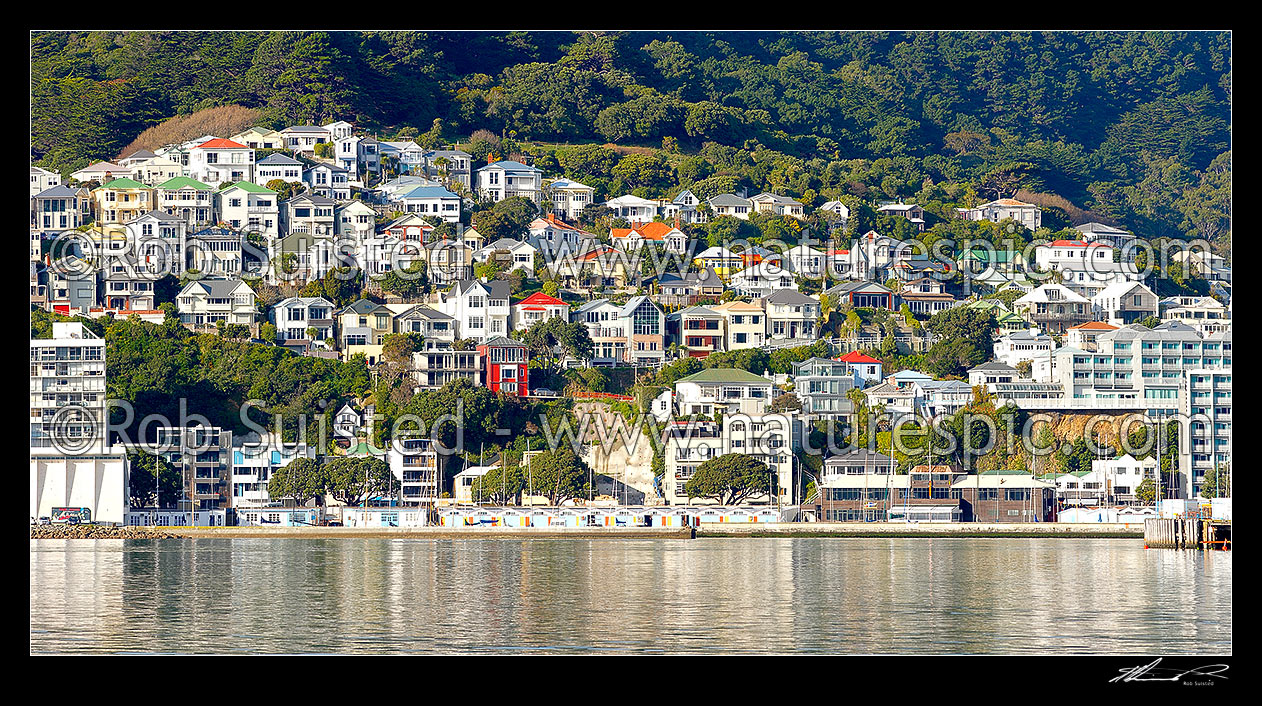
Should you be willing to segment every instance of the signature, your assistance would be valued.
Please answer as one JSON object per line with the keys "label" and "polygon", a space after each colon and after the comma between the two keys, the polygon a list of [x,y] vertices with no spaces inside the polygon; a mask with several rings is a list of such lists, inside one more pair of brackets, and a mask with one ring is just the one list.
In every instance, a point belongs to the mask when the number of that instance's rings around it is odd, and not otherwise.
{"label": "signature", "polygon": [[[1157,668],[1163,658],[1159,658],[1146,665],[1120,669],[1121,674],[1111,679],[1108,683],[1127,682],[1178,682],[1188,675],[1219,678],[1228,678],[1223,674],[1228,668],[1227,664],[1214,664],[1181,671],[1168,668]],[[1170,673],[1174,676],[1157,676]]]}

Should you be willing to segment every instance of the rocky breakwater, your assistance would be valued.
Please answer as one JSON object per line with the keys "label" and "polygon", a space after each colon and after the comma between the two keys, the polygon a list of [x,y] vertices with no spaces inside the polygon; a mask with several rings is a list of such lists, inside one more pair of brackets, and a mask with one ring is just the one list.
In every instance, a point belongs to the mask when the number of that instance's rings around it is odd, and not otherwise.
{"label": "rocky breakwater", "polygon": [[161,528],[135,527],[120,527],[84,524],[74,525],[62,524],[52,525],[31,525],[30,532],[30,539],[166,539],[179,538],[180,535],[171,533]]}

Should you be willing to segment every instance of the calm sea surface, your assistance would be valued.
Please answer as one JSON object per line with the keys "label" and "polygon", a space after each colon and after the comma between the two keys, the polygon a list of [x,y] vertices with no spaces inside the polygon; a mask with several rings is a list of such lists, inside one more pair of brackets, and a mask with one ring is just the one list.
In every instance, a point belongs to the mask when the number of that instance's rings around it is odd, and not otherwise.
{"label": "calm sea surface", "polygon": [[1022,539],[718,538],[691,540],[461,540],[359,539],[31,540],[30,549],[31,651],[38,653],[504,653],[730,653],[777,652],[974,654],[1221,653],[1231,652],[1232,554],[1144,549],[1140,540]]}

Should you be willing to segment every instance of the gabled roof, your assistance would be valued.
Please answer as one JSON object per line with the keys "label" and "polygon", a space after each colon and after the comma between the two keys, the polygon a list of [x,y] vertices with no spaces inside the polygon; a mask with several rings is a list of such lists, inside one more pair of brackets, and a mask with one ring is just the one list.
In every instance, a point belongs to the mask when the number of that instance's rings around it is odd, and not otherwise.
{"label": "gabled roof", "polygon": [[541,292],[535,292],[527,297],[516,303],[516,305],[523,306],[564,306],[568,307],[567,303],[559,299],[552,297]]}
{"label": "gabled roof", "polygon": [[387,309],[384,305],[365,299],[360,299],[340,311],[339,314],[348,313],[365,314],[372,313],[380,309]]}
{"label": "gabled roof", "polygon": [[780,304],[819,304],[817,300],[794,289],[790,288],[784,288],[776,290],[763,298],[766,302]]}
{"label": "gabled roof", "polygon": [[68,186],[63,184],[46,189],[35,196],[35,198],[72,198],[78,196],[77,190]]}
{"label": "gabled roof", "polygon": [[305,163],[280,153],[272,153],[255,164],[259,166],[270,166],[274,165],[289,166],[301,166]]}
{"label": "gabled roof", "polygon": [[146,185],[128,178],[117,178],[99,187],[95,190],[114,189],[146,189],[151,188]]}
{"label": "gabled roof", "polygon": [[215,138],[198,145],[192,149],[252,149],[247,146],[224,138]]}
{"label": "gabled roof", "polygon": [[866,355],[858,351],[853,351],[840,357],[838,360],[848,363],[873,364],[880,364],[883,362],[879,360]]}
{"label": "gabled roof", "polygon": [[259,193],[276,194],[276,192],[248,181],[238,181],[238,182],[226,184],[220,188],[220,192],[226,191],[232,188],[238,188],[249,193]]}
{"label": "gabled roof", "polygon": [[733,194],[719,194],[706,201],[712,206],[748,206],[751,204],[750,200],[736,196]]}
{"label": "gabled roof", "polygon": [[486,340],[478,347],[484,346],[493,347],[508,347],[525,348],[526,344],[504,336],[497,336]]}
{"label": "gabled roof", "polygon": [[323,163],[318,163],[308,167],[303,171],[313,171],[319,169],[327,169],[331,172],[336,173],[349,173],[348,170],[335,164]]}
{"label": "gabled roof", "polygon": [[129,223],[135,222],[144,219],[150,219],[175,223],[183,222],[183,219],[178,216],[166,213],[162,211],[154,210],[135,217]]}
{"label": "gabled roof", "polygon": [[242,285],[253,294],[253,290],[247,284],[240,280],[232,279],[203,279],[189,282],[180,292],[178,297],[194,291],[200,291],[212,298],[227,298]]}
{"label": "gabled roof", "polygon": [[186,188],[190,188],[202,191],[210,191],[214,189],[211,186],[189,177],[179,176],[166,181],[155,188],[166,191],[173,191]]}
{"label": "gabled roof", "polygon": [[968,372],[991,372],[1016,373],[1016,368],[999,361],[988,361],[970,369]]}
{"label": "gabled roof", "polygon": [[126,160],[139,159],[148,159],[156,156],[155,152],[145,149],[139,149],[121,158]]}
{"label": "gabled roof", "polygon": [[633,297],[620,309],[619,316],[631,316],[633,313],[642,303],[647,302],[657,310],[657,306],[645,295]]}
{"label": "gabled roof", "polygon": [[771,385],[773,381],[745,370],[730,368],[710,368],[677,380],[676,384],[684,382],[705,383],[721,383]]}
{"label": "gabled roof", "polygon": [[499,299],[509,299],[511,291],[511,286],[509,282],[502,280],[493,280],[489,282],[484,282],[476,278],[458,281],[452,285],[450,292],[453,296],[462,294],[476,286],[480,286],[486,288],[492,298]]}
{"label": "gabled roof", "polygon": [[537,168],[514,161],[508,160],[502,160],[490,164],[477,170],[478,172],[489,169],[501,169],[511,171],[542,171]]}
{"label": "gabled roof", "polygon": [[1118,329],[1119,327],[1105,322],[1095,321],[1085,323],[1069,327],[1068,331],[1077,330],[1109,331]]}
{"label": "gabled roof", "polygon": [[438,198],[443,198],[458,199],[459,197],[455,194],[442,187],[430,186],[419,186],[398,198],[409,199]]}

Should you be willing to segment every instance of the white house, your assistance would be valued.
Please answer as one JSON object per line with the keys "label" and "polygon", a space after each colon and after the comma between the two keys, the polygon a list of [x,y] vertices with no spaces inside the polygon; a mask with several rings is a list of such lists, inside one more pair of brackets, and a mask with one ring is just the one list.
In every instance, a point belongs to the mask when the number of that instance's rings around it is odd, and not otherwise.
{"label": "white house", "polygon": [[315,145],[331,141],[332,137],[327,129],[317,126],[292,126],[280,131],[285,141],[285,147],[292,151],[313,154]]}
{"label": "white house", "polygon": [[804,217],[804,205],[790,197],[764,192],[749,198],[750,203],[754,211],[784,216],[790,216],[800,219]]}
{"label": "white house", "polygon": [[34,197],[42,192],[46,191],[61,184],[61,178],[60,174],[32,165],[30,168],[30,196]]}
{"label": "white house", "polygon": [[189,177],[176,177],[155,186],[156,208],[170,215],[177,216],[190,226],[206,225],[217,222],[215,193],[213,187]]}
{"label": "white house", "polygon": [[1159,307],[1158,298],[1154,292],[1141,282],[1116,282],[1107,286],[1092,298],[1092,306],[1096,317],[1118,326],[1134,323],[1144,318],[1157,315]]}
{"label": "white house", "polygon": [[703,415],[712,417],[717,411],[726,414],[763,414],[773,398],[774,388],[772,380],[745,370],[729,368],[710,368],[679,379],[675,385],[675,397],[678,414],[682,416]]}
{"label": "white house", "polygon": [[461,215],[461,198],[457,195],[444,188],[435,186],[419,186],[398,196],[394,199],[404,212],[437,217],[449,223],[458,223]]}
{"label": "white house", "polygon": [[1009,198],[1005,198],[986,203],[972,209],[957,209],[957,213],[966,220],[999,222],[1005,219],[1013,219],[1031,231],[1035,230],[1041,226],[1041,209],[1036,205]]}
{"label": "white house", "polygon": [[256,175],[257,183],[264,185],[273,180],[280,179],[288,183],[303,182],[303,170],[304,166],[302,162],[286,155],[278,153],[274,153],[258,161],[256,165]]}
{"label": "white house", "polygon": [[513,330],[521,330],[529,328],[538,322],[553,318],[557,318],[569,323],[570,307],[563,301],[540,292],[535,292],[518,302],[512,305],[512,324]]}
{"label": "white house", "polygon": [[313,345],[320,348],[325,348],[324,341],[334,338],[334,304],[323,297],[291,297],[278,302],[270,311],[270,318],[277,330],[277,342],[286,347],[304,352]]}
{"label": "white house", "polygon": [[543,217],[534,219],[529,225],[529,244],[547,257],[558,257],[566,253],[579,253],[583,251],[584,241],[594,242],[595,236],[579,228],[562,222],[550,213]]}
{"label": "white house", "polygon": [[280,236],[280,213],[278,195],[273,191],[249,181],[240,181],[221,188],[216,195],[217,208],[221,220],[230,225],[234,229],[257,233],[270,240]]}
{"label": "white house", "polygon": [[498,262],[508,267],[508,272],[521,271],[530,276],[534,276],[534,258],[538,251],[528,243],[507,238],[501,238],[474,252],[473,258],[475,262],[487,262],[493,258]]}
{"label": "white house", "polygon": [[322,126],[324,130],[328,132],[331,140],[337,140],[352,135],[354,129],[354,125],[346,121],[340,120]]}
{"label": "white house", "polygon": [[176,301],[181,323],[191,328],[214,328],[217,323],[250,325],[254,323],[255,307],[255,292],[242,280],[218,279],[202,279],[189,282],[178,294]]}
{"label": "white house", "polygon": [[778,263],[765,260],[730,275],[729,286],[736,291],[738,295],[756,298],[764,297],[777,290],[788,289],[796,289],[793,273],[789,270],[785,269]]}
{"label": "white house", "polygon": [[594,203],[594,188],[572,180],[561,178],[549,182],[545,187],[546,199],[552,203],[551,213],[562,220],[576,220],[583,209]]}
{"label": "white house", "polygon": [[542,173],[540,169],[513,161],[503,160],[488,165],[477,170],[478,192],[481,196],[494,202],[517,196],[527,198],[536,204],[542,201]]}
{"label": "white house", "polygon": [[305,169],[302,178],[314,194],[338,201],[350,200],[350,175],[347,170],[339,166],[321,163]]}
{"label": "white house", "polygon": [[813,339],[816,335],[816,323],[821,310],[819,301],[794,289],[785,288],[775,290],[760,300],[767,313],[767,336],[769,340],[798,339]]}
{"label": "white house", "polygon": [[508,281],[496,280],[487,283],[476,279],[457,281],[448,292],[436,294],[435,308],[452,317],[457,323],[457,337],[484,340],[489,337],[508,335],[511,312],[510,305],[510,285]]}
{"label": "white house", "polygon": [[212,186],[224,183],[254,180],[254,150],[244,145],[226,139],[216,138],[202,143],[189,150],[189,176],[199,181]]}
{"label": "white house", "polygon": [[752,209],[751,200],[731,194],[723,194],[709,198],[707,202],[715,216],[732,216],[746,221]]}
{"label": "white house", "polygon": [[613,211],[616,216],[632,222],[643,222],[650,221],[660,213],[660,202],[631,195],[624,195],[607,201],[602,204]]}
{"label": "white house", "polygon": [[1051,336],[1041,332],[1037,327],[1026,330],[1017,331],[996,340],[994,344],[994,359],[1006,365],[1014,367],[1023,360],[1033,360],[1047,357],[1056,348]]}

